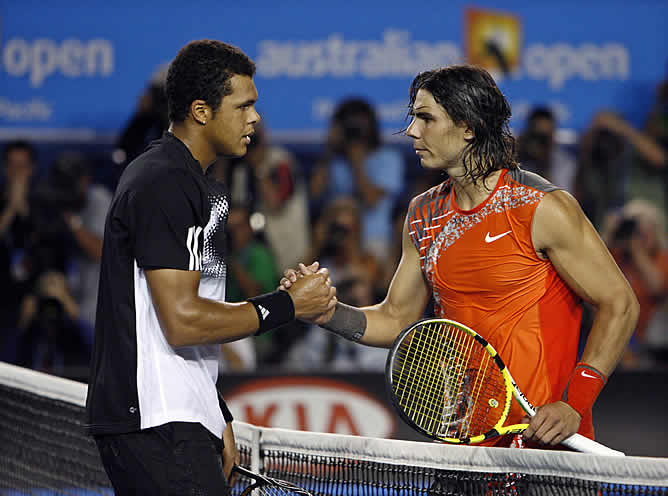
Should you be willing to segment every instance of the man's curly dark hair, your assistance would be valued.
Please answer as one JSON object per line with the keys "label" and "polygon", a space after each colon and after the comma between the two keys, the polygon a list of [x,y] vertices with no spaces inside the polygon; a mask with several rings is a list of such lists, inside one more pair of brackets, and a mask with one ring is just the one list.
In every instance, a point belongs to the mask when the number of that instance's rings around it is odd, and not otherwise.
{"label": "man's curly dark hair", "polygon": [[467,175],[475,184],[479,179],[483,180],[497,169],[513,169],[518,167],[515,157],[515,140],[509,129],[509,122],[511,115],[511,107],[489,73],[481,68],[469,65],[454,65],[438,69],[423,72],[417,75],[411,85],[409,94],[410,102],[409,108],[412,110],[418,90],[423,89],[431,93],[437,103],[441,105],[455,124],[465,124],[473,130],[475,136],[464,149],[463,160]]}
{"label": "man's curly dark hair", "polygon": [[182,48],[169,66],[166,83],[166,93],[168,104],[168,114],[170,122],[183,122],[189,113],[191,103],[195,100],[203,100],[215,111],[219,106],[224,96],[231,93],[229,80],[235,75],[242,75],[253,77],[256,69],[254,62],[237,47],[219,41],[206,39],[190,42]]}

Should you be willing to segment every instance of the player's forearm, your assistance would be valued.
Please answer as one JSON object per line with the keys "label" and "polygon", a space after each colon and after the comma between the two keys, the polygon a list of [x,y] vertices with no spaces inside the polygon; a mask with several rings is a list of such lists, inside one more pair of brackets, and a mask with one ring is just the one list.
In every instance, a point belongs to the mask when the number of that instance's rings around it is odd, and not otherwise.
{"label": "player's forearm", "polygon": [[411,323],[419,318],[411,313],[406,315],[391,307],[386,301],[377,305],[358,308],[339,303],[333,316],[323,327],[349,340],[369,346],[387,348],[391,347],[398,334]]}
{"label": "player's forearm", "polygon": [[590,334],[587,340],[582,358],[582,362],[589,364],[607,376],[613,372],[622,355],[635,328],[637,322],[639,308],[637,300],[630,289],[620,294],[618,298],[611,302],[599,304]]}
{"label": "player's forearm", "polygon": [[365,334],[360,342],[366,345],[377,347],[390,348],[400,332],[415,321],[419,319],[420,315],[405,315],[405,312],[401,312],[396,309],[392,309],[388,303],[384,302],[373,306],[362,308],[367,318],[367,328]]}
{"label": "player's forearm", "polygon": [[170,346],[177,347],[206,344],[221,343],[232,341],[254,334],[258,330],[259,322],[257,313],[253,305],[247,302],[239,303],[225,303],[198,297],[190,302],[182,303],[170,313],[169,322],[161,322]]}

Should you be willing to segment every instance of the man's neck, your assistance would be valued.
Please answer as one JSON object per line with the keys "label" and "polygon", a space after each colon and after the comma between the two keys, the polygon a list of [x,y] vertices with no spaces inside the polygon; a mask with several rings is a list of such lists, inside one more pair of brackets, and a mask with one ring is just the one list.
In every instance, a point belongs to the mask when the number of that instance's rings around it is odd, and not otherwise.
{"label": "man's neck", "polygon": [[494,189],[503,170],[499,170],[491,173],[484,181],[480,180],[474,184],[469,177],[452,177],[457,204],[458,207],[463,210],[470,210],[476,207],[485,201],[490,196]]}
{"label": "man's neck", "polygon": [[171,133],[184,143],[192,155],[199,163],[204,173],[209,165],[216,160],[216,154],[214,150],[204,138],[199,130],[194,129],[188,122],[182,123],[171,123],[169,129]]}

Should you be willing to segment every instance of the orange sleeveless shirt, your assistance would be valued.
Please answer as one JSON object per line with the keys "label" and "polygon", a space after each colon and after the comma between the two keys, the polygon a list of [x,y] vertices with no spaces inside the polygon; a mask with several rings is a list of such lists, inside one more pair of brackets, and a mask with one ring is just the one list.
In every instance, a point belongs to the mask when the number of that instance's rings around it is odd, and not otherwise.
{"label": "orange sleeveless shirt", "polygon": [[[470,211],[458,208],[451,183],[447,181],[414,198],[408,208],[408,227],[410,236],[420,256],[420,265],[433,292],[436,316],[463,323],[483,336],[497,351],[520,388],[535,406],[560,400],[577,360],[581,312],[579,297],[568,287],[550,262],[538,257],[533,246],[531,232],[533,217],[538,204],[546,193],[559,189],[539,176],[525,171],[504,169],[493,192],[484,202]],[[525,412],[513,401],[507,424],[519,423]],[[581,421],[579,433],[593,438],[591,411]],[[493,440],[488,444],[509,445],[511,435]]]}

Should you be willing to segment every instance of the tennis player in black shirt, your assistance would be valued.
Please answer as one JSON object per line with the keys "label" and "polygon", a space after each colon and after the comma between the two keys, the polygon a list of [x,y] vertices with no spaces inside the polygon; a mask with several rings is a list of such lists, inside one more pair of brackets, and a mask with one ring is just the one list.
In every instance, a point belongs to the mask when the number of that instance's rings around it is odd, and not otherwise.
{"label": "tennis player in black shirt", "polygon": [[123,173],[106,220],[96,321],[96,331],[87,402],[87,428],[96,440],[105,467],[117,495],[142,494],[219,495],[230,494],[227,479],[238,454],[234,445],[231,417],[217,391],[219,344],[275,328],[298,317],[307,318],[322,314],[336,305],[335,291],[325,270],[299,280],[288,290],[256,296],[243,303],[225,303],[225,226],[229,205],[225,186],[207,176],[207,168],[220,156],[243,156],[259,118],[254,106],[258,98],[253,79],[255,65],[240,49],[218,41],[200,40],[184,46],[170,65],[166,85],[170,124],[169,131],[129,165]]}

